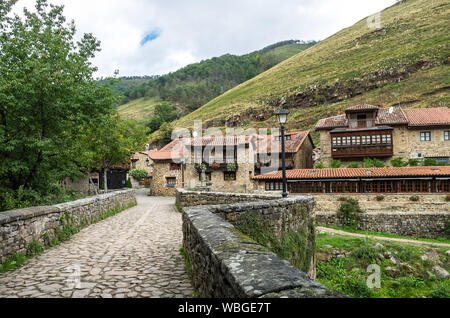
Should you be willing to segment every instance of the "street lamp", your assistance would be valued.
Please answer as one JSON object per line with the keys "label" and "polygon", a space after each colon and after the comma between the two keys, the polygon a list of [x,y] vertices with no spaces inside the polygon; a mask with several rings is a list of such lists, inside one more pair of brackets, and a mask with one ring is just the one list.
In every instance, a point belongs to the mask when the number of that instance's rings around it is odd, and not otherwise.
{"label": "street lamp", "polygon": [[186,187],[185,186],[185,170],[186,158],[182,157],[181,161],[182,175],[182,188]]}
{"label": "street lamp", "polygon": [[287,198],[288,195],[287,190],[287,186],[286,167],[286,163],[285,142],[285,124],[287,123],[287,119],[289,114],[286,110],[282,109],[281,108],[277,115],[277,117],[278,121],[281,126],[281,131],[282,153],[282,170],[283,192],[282,194],[283,198]]}

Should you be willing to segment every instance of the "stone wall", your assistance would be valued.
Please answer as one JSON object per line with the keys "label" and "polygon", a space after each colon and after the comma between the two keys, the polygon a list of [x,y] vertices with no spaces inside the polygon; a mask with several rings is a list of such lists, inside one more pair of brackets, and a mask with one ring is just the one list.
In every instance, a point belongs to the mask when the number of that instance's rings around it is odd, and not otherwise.
{"label": "stone wall", "polygon": [[[314,250],[315,246],[314,225],[313,219],[314,201],[310,196],[264,201],[210,206],[196,206],[183,208],[183,246],[192,270],[192,278],[194,287],[199,293],[201,297],[222,298],[248,298],[267,297],[271,298],[284,297],[298,298],[309,297],[335,297],[335,295],[324,286],[310,278],[307,274],[294,267],[251,239],[239,232],[232,223],[238,223],[241,216],[255,213],[259,216],[273,222],[275,231],[280,231],[284,219],[292,231],[303,228],[310,233],[307,244]],[[192,193],[184,195],[177,195],[179,205],[186,206],[193,204],[192,197],[196,195],[209,200],[219,198],[219,194],[203,193]],[[234,197],[228,194],[222,194],[225,199],[243,200],[246,196],[248,201],[259,199],[259,196],[249,196],[239,195]],[[312,270],[315,266],[315,253],[311,253]],[[314,275],[313,269],[310,274]]]}
{"label": "stone wall", "polygon": [[[358,223],[361,230],[372,232],[388,233],[397,235],[414,237],[419,238],[428,238],[432,239],[441,238],[449,238],[449,236],[445,231],[446,226],[450,221],[450,214],[447,212],[385,212],[378,213],[363,213],[358,216]],[[316,223],[320,225],[342,226],[335,212],[316,212]]]}
{"label": "stone wall", "polygon": [[[182,170],[170,170],[172,163],[168,161],[156,161],[154,164],[153,175],[152,182],[150,190],[150,194],[156,196],[174,196],[176,188],[182,188]],[[167,178],[176,178],[176,187],[168,187],[167,182]]]}
{"label": "stone wall", "polygon": [[234,193],[212,192],[207,192],[191,191],[183,189],[177,189],[176,194],[176,199],[177,203],[180,208],[195,206],[214,205],[228,204],[246,202],[251,202],[269,200],[276,200],[280,199],[281,195],[277,196],[273,195],[245,194]]}
{"label": "stone wall", "polygon": [[410,200],[410,198],[417,194],[411,193],[409,194],[387,194],[383,196],[385,198],[381,201],[378,201],[379,194],[313,194],[313,196],[316,201],[316,212],[335,212],[339,206],[341,198],[351,198],[357,200],[364,211],[369,212],[413,212],[445,212],[450,213],[450,203],[446,201],[446,194],[418,194],[419,201],[415,202]]}
{"label": "stone wall", "polygon": [[135,191],[131,190],[123,190],[109,193],[90,198],[57,205],[51,206],[34,207],[24,209],[0,212],[0,264],[4,262],[8,256],[17,253],[26,254],[27,250],[31,242],[36,242],[44,245],[48,243],[48,240],[54,238],[56,230],[60,229],[69,222],[75,228],[89,224],[94,220],[109,212],[112,208],[123,208],[132,203],[136,203]]}
{"label": "stone wall", "polygon": [[447,222],[450,222],[450,203],[446,201],[446,194],[418,194],[419,201],[415,202],[410,200],[413,194],[387,194],[382,201],[378,201],[379,194],[329,195],[324,194],[322,195],[313,195],[316,202],[316,224],[342,226],[336,216],[336,212],[341,203],[340,198],[351,198],[357,200],[362,208],[366,213],[362,214],[359,222],[362,230],[367,231],[385,233],[422,238],[439,238],[446,237],[445,228]]}

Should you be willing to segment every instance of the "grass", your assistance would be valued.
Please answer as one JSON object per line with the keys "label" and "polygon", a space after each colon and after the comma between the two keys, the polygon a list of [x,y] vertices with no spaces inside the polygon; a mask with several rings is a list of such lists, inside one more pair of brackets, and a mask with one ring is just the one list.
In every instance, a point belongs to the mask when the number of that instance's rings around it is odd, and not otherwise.
{"label": "grass", "polygon": [[[341,253],[351,252],[350,256],[339,258],[333,258],[327,261],[321,260],[317,261],[317,280],[336,292],[340,292],[351,297],[360,298],[434,298],[439,297],[450,298],[450,280],[438,279],[432,272],[433,266],[438,265],[448,270],[450,257],[441,249],[390,242],[381,242],[382,247],[376,247],[377,241],[375,240],[319,234],[316,241],[317,245],[316,249],[317,253],[327,253],[330,249],[337,250]],[[370,289],[366,283],[371,273],[366,272],[370,264],[375,264],[381,267],[381,288]],[[422,255],[430,253],[437,256],[435,260],[430,259],[422,260]]]}
{"label": "grass", "polygon": [[[409,0],[392,6],[381,13],[382,26],[388,32],[384,35],[373,34],[374,29],[367,28],[366,18],[361,20],[353,26],[345,29],[250,80],[232,89],[211,101],[199,109],[175,122],[175,127],[192,127],[194,119],[207,121],[222,122],[231,115],[241,113],[251,106],[263,113],[271,110],[271,105],[277,109],[280,105],[276,101],[285,96],[289,96],[317,85],[323,87],[340,83],[347,87],[351,81],[382,70],[399,69],[404,65],[412,65],[422,61],[442,63],[429,69],[419,70],[400,83],[385,84],[380,87],[374,87],[367,92],[354,98],[350,93],[344,101],[333,104],[320,102],[320,95],[318,105],[311,108],[301,109],[290,109],[291,113],[289,129],[305,129],[313,127],[320,118],[339,114],[347,105],[362,102],[370,102],[385,107],[402,103],[406,107],[416,107],[447,106],[449,101],[448,88],[449,84],[448,65],[442,65],[443,61],[448,60],[449,55],[448,44],[450,37],[447,31],[447,17],[450,4],[444,0],[429,1],[425,0]],[[244,124],[254,127],[269,126],[276,123],[275,116],[264,122],[257,122],[247,119]],[[399,92],[401,96],[395,97],[394,92]]]}
{"label": "grass", "polygon": [[120,106],[117,108],[119,113],[122,118],[127,119],[144,120],[150,118],[153,114],[155,108],[158,102],[151,98],[140,98]]}
{"label": "grass", "polygon": [[112,209],[107,213],[97,218],[93,219],[90,223],[86,220],[82,221],[79,226],[75,226],[71,223],[73,220],[72,216],[61,215],[60,220],[64,225],[54,229],[55,235],[54,233],[53,239],[48,232],[44,234],[44,241],[46,242],[46,246],[45,246],[38,242],[34,241],[28,245],[26,255],[20,253],[16,253],[7,257],[6,261],[0,266],[0,273],[4,273],[20,267],[30,258],[41,254],[44,252],[46,247],[53,247],[59,245],[64,242],[70,240],[72,236],[90,224],[94,224],[106,219],[135,206],[135,203],[131,203],[123,208],[117,207]]}
{"label": "grass", "polygon": [[366,235],[371,236],[377,236],[391,238],[395,238],[408,240],[415,241],[421,241],[433,243],[443,243],[450,244],[450,239],[444,238],[431,239],[427,238],[422,238],[408,237],[397,235],[386,233],[373,232],[367,231],[357,230],[346,227],[342,228],[343,227],[333,226],[320,226],[324,227],[339,230],[348,232],[353,233]]}

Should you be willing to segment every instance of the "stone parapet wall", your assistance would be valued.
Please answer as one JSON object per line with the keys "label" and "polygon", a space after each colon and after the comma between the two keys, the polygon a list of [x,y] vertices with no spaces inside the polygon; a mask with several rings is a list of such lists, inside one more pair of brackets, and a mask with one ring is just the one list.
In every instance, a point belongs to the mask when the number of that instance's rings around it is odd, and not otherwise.
{"label": "stone parapet wall", "polygon": [[341,203],[338,199],[345,198],[351,198],[357,200],[364,211],[369,212],[446,212],[450,213],[450,203],[446,200],[447,194],[417,194],[419,201],[411,201],[411,197],[415,196],[414,192],[409,194],[385,194],[383,200],[378,201],[379,194],[315,194],[313,195],[316,202],[316,212],[335,212]]}
{"label": "stone parapet wall", "polygon": [[[200,206],[184,207],[183,212],[183,246],[192,270],[192,279],[194,287],[199,293],[201,297],[222,298],[248,298],[269,297],[273,298],[282,297],[300,298],[309,297],[337,297],[332,292],[286,261],[281,259],[273,253],[238,231],[232,223],[238,222],[241,216],[255,213],[278,224],[274,231],[279,231],[282,219],[288,220],[289,228],[294,230],[303,227],[314,235],[308,236],[308,242],[314,249],[315,243],[313,215],[314,201],[311,197],[306,196],[281,200],[262,201],[209,206]],[[185,194],[183,189],[176,194],[180,205],[188,206],[193,203],[192,198],[196,195],[203,200],[212,193],[192,193],[188,196],[179,194]],[[244,201],[243,195],[233,199]],[[249,201],[256,198],[251,195],[247,195]],[[231,198],[229,194],[223,194],[224,198]],[[314,264],[314,252],[310,261]],[[214,197],[220,197],[217,192],[210,200]],[[298,214],[294,211],[304,211]]]}
{"label": "stone parapet wall", "polygon": [[176,198],[178,206],[181,208],[193,206],[212,205],[228,204],[246,202],[264,201],[271,200],[279,200],[282,195],[260,194],[243,194],[235,193],[213,192],[209,192],[191,191],[183,189],[177,189],[176,194]]}
{"label": "stone parapet wall", "polygon": [[8,256],[18,253],[22,254],[26,254],[29,245],[34,242],[44,245],[48,243],[48,240],[54,238],[57,230],[62,228],[69,223],[74,228],[89,224],[94,220],[109,212],[112,208],[124,208],[132,203],[137,204],[134,190],[125,190],[123,191],[117,191],[89,198],[52,206],[33,207],[24,209],[0,212],[0,264],[4,262]]}
{"label": "stone parapet wall", "polygon": [[[450,221],[450,213],[446,212],[373,212],[369,213],[364,213],[359,215],[357,220],[359,225],[359,229],[364,231],[386,233],[397,235],[421,238],[428,238],[432,239],[449,237],[445,230],[447,225]],[[316,212],[316,223],[320,225],[337,226],[342,226],[340,221],[335,212]]]}

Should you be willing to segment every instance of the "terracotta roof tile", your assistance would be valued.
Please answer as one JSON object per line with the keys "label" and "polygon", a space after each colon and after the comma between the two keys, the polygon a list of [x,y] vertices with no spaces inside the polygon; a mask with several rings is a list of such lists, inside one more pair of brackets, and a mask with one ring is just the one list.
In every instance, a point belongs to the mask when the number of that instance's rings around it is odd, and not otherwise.
{"label": "terracotta roof tile", "polygon": [[[377,118],[376,119],[376,125],[407,125],[410,127],[419,127],[441,125],[450,125],[450,109],[446,107],[438,108],[407,109],[399,107],[393,107],[388,109],[379,109]],[[346,115],[337,116],[321,119],[316,126],[316,130],[340,128],[348,126]],[[362,106],[360,105],[355,108]]]}
{"label": "terracotta roof tile", "polygon": [[436,108],[412,109],[405,109],[404,111],[408,119],[410,126],[418,126],[441,125],[450,125],[450,109],[446,107]]}
{"label": "terracotta roof tile", "polygon": [[350,107],[346,109],[346,112],[359,111],[363,110],[365,111],[374,110],[378,110],[379,108],[378,106],[367,104],[360,104],[358,105],[357,105]]}
{"label": "terracotta roof tile", "polygon": [[[297,153],[300,149],[303,144],[310,134],[310,131],[304,131],[300,132],[289,133],[285,134],[288,136],[290,135],[292,139],[290,140],[286,140],[285,144],[286,148],[286,153]],[[257,153],[271,154],[272,149],[272,142],[274,142],[275,136],[257,136],[258,141],[257,142]],[[278,152],[281,153],[282,148],[281,142],[278,142],[279,146],[278,147]]]}
{"label": "terracotta roof tile", "polygon": [[[287,180],[294,180],[331,179],[362,178],[404,177],[416,177],[439,176],[450,176],[450,166],[445,166],[443,167],[418,167],[396,168],[378,168],[336,169],[309,169],[287,170]],[[277,172],[254,177],[255,180],[282,180],[282,171]]]}

